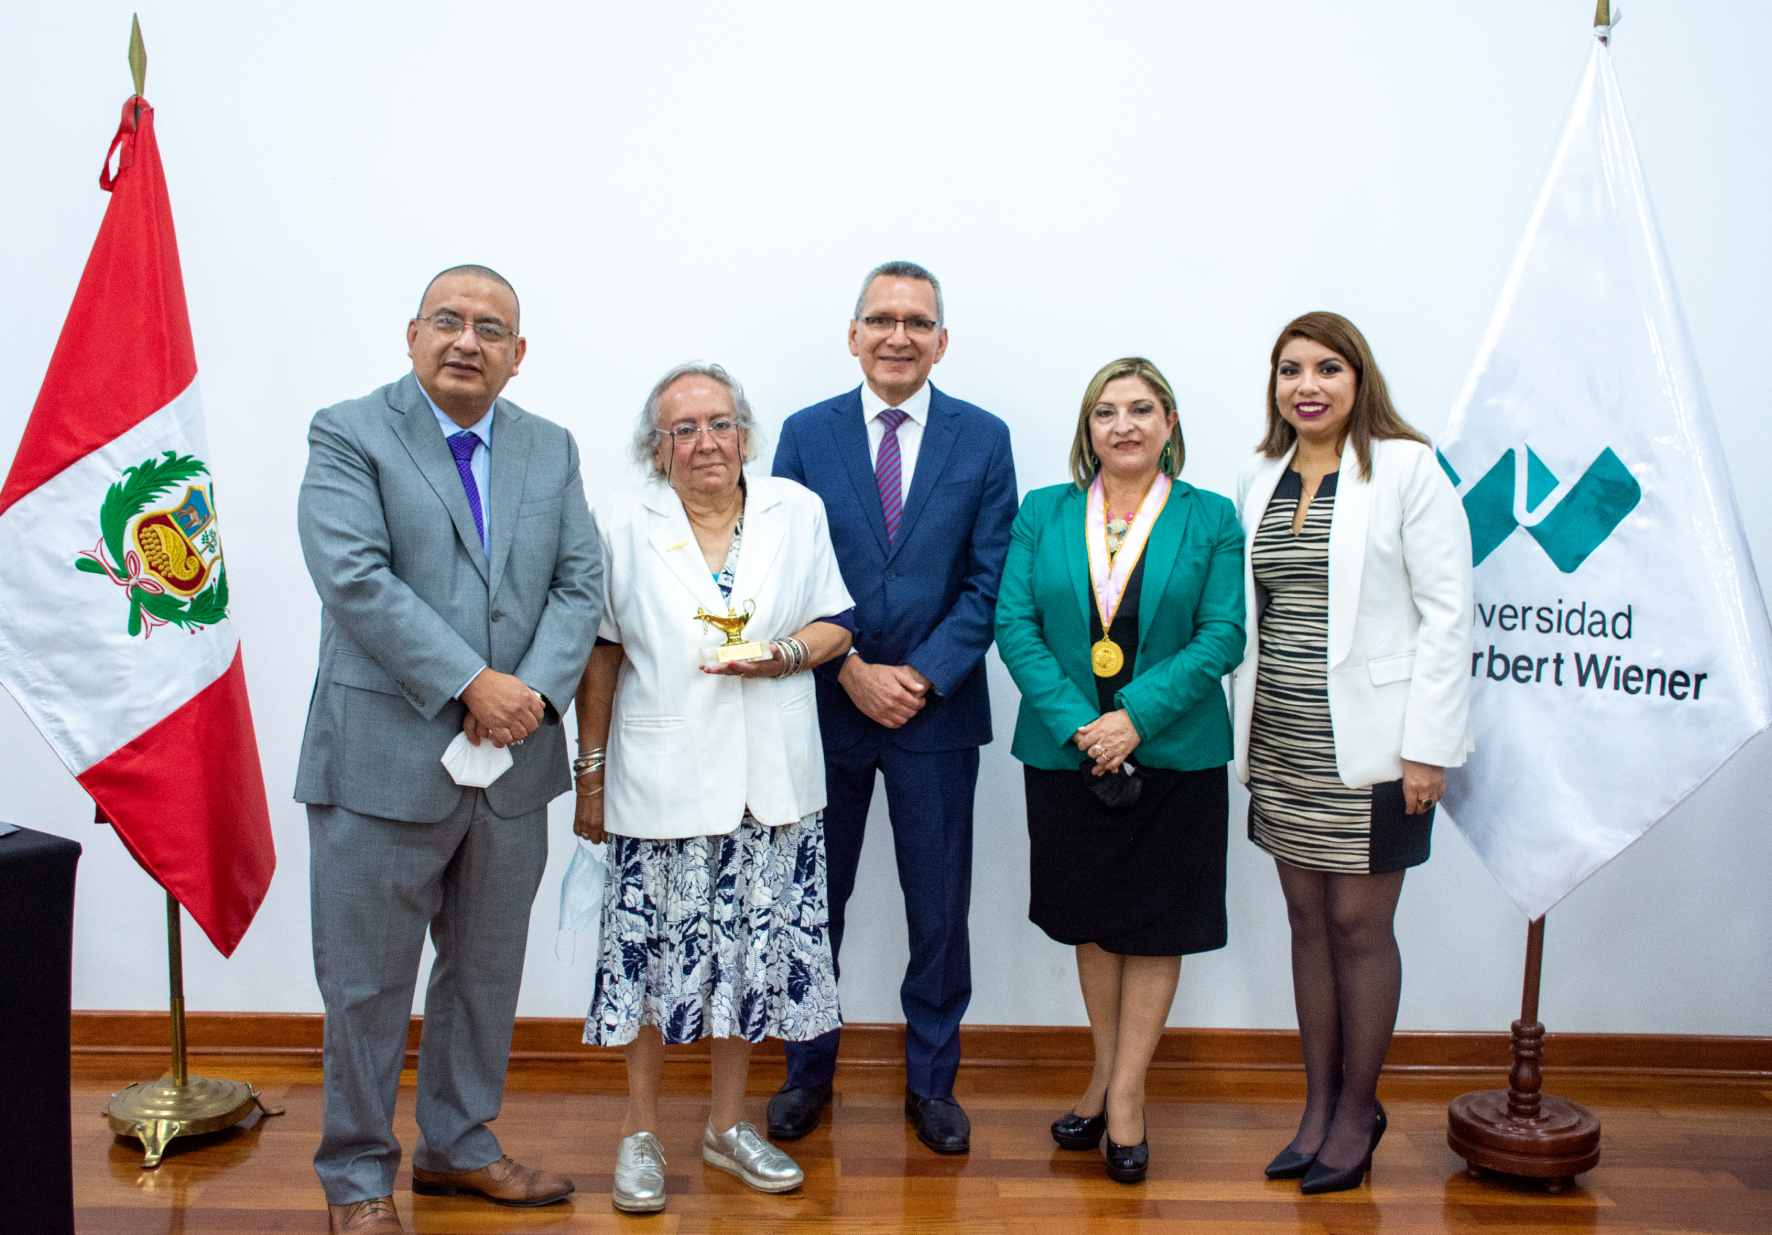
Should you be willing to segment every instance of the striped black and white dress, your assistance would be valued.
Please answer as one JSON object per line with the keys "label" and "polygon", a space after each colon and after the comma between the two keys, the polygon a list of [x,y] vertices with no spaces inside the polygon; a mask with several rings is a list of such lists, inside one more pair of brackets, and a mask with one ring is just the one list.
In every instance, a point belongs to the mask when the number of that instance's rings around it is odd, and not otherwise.
{"label": "striped black and white dress", "polygon": [[1428,858],[1432,813],[1405,815],[1401,780],[1351,789],[1339,777],[1327,690],[1329,541],[1337,474],[1323,476],[1298,534],[1292,524],[1302,493],[1302,475],[1289,468],[1278,484],[1256,532],[1251,554],[1252,577],[1268,598],[1259,622],[1259,659],[1249,746],[1250,840],[1279,860],[1304,869],[1341,874],[1378,874],[1415,866]]}

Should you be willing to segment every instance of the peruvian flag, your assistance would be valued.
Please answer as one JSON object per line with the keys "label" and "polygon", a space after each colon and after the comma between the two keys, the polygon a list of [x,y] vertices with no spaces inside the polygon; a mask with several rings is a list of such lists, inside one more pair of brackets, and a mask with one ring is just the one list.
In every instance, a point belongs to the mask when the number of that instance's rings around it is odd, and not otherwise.
{"label": "peruvian flag", "polygon": [[269,816],[237,637],[228,618],[229,589],[196,379],[197,369],[166,185],[147,103],[136,95],[126,102],[99,184],[113,194],[0,498],[0,673],[0,679],[93,799],[136,860],[181,903],[224,955],[231,955],[267,892],[275,864]]}

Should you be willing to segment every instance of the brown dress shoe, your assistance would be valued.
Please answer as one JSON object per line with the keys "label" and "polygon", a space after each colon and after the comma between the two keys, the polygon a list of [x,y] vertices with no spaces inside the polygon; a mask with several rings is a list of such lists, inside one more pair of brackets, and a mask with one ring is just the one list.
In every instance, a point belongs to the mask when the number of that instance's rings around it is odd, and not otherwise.
{"label": "brown dress shoe", "polygon": [[573,1181],[563,1174],[541,1171],[521,1166],[507,1155],[487,1166],[471,1172],[452,1174],[430,1171],[414,1166],[412,1170],[412,1191],[419,1195],[449,1197],[465,1192],[479,1195],[500,1205],[526,1207],[547,1205],[563,1200],[574,1191]]}
{"label": "brown dress shoe", "polygon": [[329,1229],[332,1235],[406,1235],[398,1217],[392,1196],[388,1196],[342,1205],[329,1205]]}

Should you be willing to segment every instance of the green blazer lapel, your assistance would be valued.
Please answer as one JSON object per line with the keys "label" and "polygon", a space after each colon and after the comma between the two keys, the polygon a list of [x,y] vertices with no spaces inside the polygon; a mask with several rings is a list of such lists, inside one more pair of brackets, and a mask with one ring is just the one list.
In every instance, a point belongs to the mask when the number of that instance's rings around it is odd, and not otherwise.
{"label": "green blazer lapel", "polygon": [[1054,530],[1061,540],[1072,583],[1080,607],[1085,633],[1090,629],[1092,607],[1095,603],[1088,562],[1087,541],[1087,492],[1076,490],[1074,485],[1057,507]]}
{"label": "green blazer lapel", "polygon": [[1156,612],[1163,602],[1169,578],[1185,540],[1187,528],[1196,504],[1191,485],[1176,479],[1144,550],[1144,569],[1139,610],[1139,635],[1142,648]]}

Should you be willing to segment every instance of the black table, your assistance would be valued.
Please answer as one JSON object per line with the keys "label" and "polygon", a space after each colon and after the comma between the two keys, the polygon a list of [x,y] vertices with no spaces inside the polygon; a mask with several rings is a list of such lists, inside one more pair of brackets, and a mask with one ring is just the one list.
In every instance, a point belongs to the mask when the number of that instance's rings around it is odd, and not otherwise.
{"label": "black table", "polygon": [[26,829],[0,837],[0,905],[5,908],[0,934],[0,987],[6,1012],[0,1016],[0,1059],[6,1065],[13,1110],[0,1124],[0,1161],[13,1181],[4,1204],[8,1230],[49,1235],[74,1235],[70,1105],[70,1030],[72,929],[76,866],[82,847],[73,841]]}

